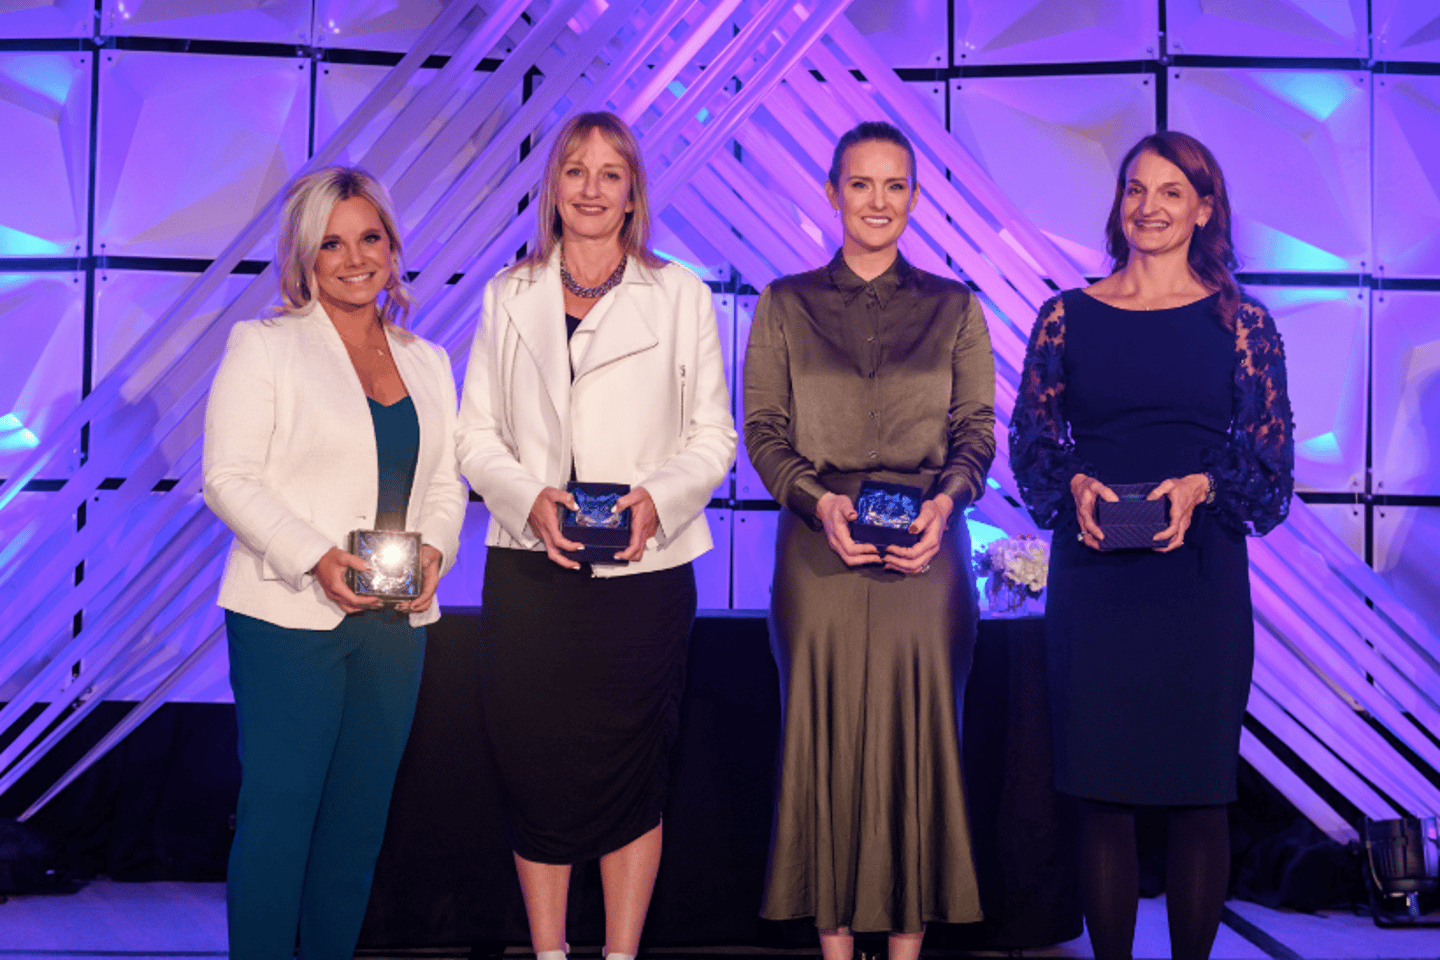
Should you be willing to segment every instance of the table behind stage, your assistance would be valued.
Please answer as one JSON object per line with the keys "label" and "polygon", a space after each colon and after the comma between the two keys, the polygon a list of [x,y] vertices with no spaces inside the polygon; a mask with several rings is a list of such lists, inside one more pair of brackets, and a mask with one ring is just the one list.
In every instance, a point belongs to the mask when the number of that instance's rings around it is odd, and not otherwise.
{"label": "table behind stage", "polygon": [[[771,924],[758,918],[771,820],[774,762],[780,722],[777,677],[763,619],[756,617],[699,618],[692,636],[688,678],[664,821],[664,853],[646,929],[647,943],[740,943],[794,946],[814,942],[814,929],[806,923]],[[425,672],[416,719],[397,783],[361,947],[446,945],[494,941],[528,943],[528,930],[486,748],[479,731],[474,611],[452,611],[430,629]],[[1041,620],[982,620],[964,711],[964,764],[977,871],[986,919],[981,925],[931,925],[927,944],[962,948],[1031,948],[1071,939],[1081,934],[1069,805],[1052,788]],[[576,868],[572,880],[568,938],[576,944],[603,941],[603,914],[598,870],[593,863]]]}

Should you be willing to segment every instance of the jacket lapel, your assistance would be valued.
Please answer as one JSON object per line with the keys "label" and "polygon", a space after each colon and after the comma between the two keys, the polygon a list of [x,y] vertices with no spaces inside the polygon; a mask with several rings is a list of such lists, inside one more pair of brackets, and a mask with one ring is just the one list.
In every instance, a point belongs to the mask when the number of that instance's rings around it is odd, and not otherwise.
{"label": "jacket lapel", "polygon": [[657,282],[648,268],[632,259],[627,265],[621,282],[614,291],[597,302],[580,327],[594,331],[591,341],[576,370],[576,380],[605,365],[655,346],[660,342],[642,306],[647,299],[648,288]]}
{"label": "jacket lapel", "polygon": [[510,321],[533,358],[547,393],[560,421],[568,424],[571,379],[570,362],[564,320],[565,309],[558,265],[558,253],[533,278],[520,280],[521,288],[507,305]]}

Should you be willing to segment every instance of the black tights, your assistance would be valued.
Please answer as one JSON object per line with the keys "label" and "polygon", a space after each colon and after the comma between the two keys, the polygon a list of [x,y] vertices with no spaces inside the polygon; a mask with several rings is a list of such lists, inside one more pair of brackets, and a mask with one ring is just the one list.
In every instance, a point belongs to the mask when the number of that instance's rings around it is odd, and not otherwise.
{"label": "black tights", "polygon": [[[1168,807],[1168,845],[1166,878],[1167,912],[1173,960],[1207,960],[1216,935],[1228,886],[1230,858],[1227,808],[1223,806]],[[1080,891],[1082,907],[1096,960],[1129,960],[1132,954],[1139,889],[1135,810],[1130,806],[1082,800],[1080,819]]]}

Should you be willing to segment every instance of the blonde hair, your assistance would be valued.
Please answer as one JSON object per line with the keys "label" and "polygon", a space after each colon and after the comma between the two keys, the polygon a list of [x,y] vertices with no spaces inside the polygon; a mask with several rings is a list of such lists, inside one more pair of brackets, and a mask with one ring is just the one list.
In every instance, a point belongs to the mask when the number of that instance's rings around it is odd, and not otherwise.
{"label": "blonde hair", "polygon": [[298,312],[310,308],[318,294],[314,267],[331,213],[338,202],[353,198],[365,199],[374,207],[387,234],[391,250],[391,273],[379,310],[380,322],[398,326],[407,318],[415,302],[403,278],[402,244],[393,207],[387,191],[375,177],[361,168],[338,166],[325,167],[297,179],[288,187],[282,209],[277,240],[277,262],[280,273],[280,291],[285,310]]}
{"label": "blonde hair", "polygon": [[625,161],[630,171],[632,212],[627,213],[619,234],[620,245],[626,255],[653,268],[662,267],[666,261],[650,250],[651,217],[648,194],[648,183],[642,154],[637,140],[622,119],[608,111],[579,113],[566,122],[553,140],[536,200],[537,233],[533,249],[515,267],[539,268],[548,262],[563,235],[563,224],[558,211],[559,183],[562,168],[567,158],[581,148],[592,131],[599,130],[606,141]]}

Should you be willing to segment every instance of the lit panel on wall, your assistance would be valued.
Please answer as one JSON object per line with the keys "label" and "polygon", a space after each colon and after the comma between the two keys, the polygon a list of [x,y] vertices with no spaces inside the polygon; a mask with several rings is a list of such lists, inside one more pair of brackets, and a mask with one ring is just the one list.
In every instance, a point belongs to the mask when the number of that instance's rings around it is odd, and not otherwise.
{"label": "lit panel on wall", "polygon": [[1167,15],[1167,41],[1169,54],[1292,57],[1369,57],[1367,0],[1246,0],[1234,3],[1217,3],[1204,0],[1165,0]]}
{"label": "lit panel on wall", "polygon": [[697,588],[697,606],[700,611],[729,609],[731,584],[731,537],[733,522],[733,511],[726,509],[706,509],[705,516],[714,544],[713,548],[694,561],[693,566]]}
{"label": "lit panel on wall", "polygon": [[1321,520],[1359,559],[1363,560],[1365,555],[1365,508],[1358,504],[1310,504],[1307,508]]}
{"label": "lit panel on wall", "polygon": [[1148,59],[1159,55],[1158,7],[1155,0],[1091,0],[1082,4],[1071,0],[1018,0],[1000,4],[989,0],[954,0],[955,60],[957,65],[1045,62],[1076,62]]}
{"label": "lit panel on wall", "polygon": [[1169,128],[1195,135],[1212,150],[1225,173],[1232,206],[1235,247],[1245,271],[1366,272],[1371,265],[1370,144],[1371,105],[1369,73],[1296,70],[1172,68],[1169,86]]}
{"label": "lit panel on wall", "polygon": [[1147,74],[1013,78],[970,78],[951,82],[951,132],[1029,218],[1091,276],[1109,273],[1109,259],[1104,253],[1104,232],[1120,160],[1139,138],[1155,130],[1154,82]]}
{"label": "lit panel on wall", "polygon": [[314,0],[314,34],[316,44],[329,47],[406,52],[445,7],[445,0]]}
{"label": "lit panel on wall", "polygon": [[1295,475],[1297,488],[1315,490],[1363,490],[1365,470],[1369,289],[1249,286],[1247,292],[1266,305],[1282,336],[1286,354],[1289,394],[1295,419],[1296,462]]}
{"label": "lit panel on wall", "polygon": [[750,461],[744,440],[744,358],[749,339],[755,307],[758,301],[758,296],[748,295],[736,297],[735,330],[735,388],[732,400],[737,432],[739,436],[736,459],[735,482],[735,497],[739,500],[767,500],[771,498]]}
{"label": "lit panel on wall", "polygon": [[454,565],[441,579],[437,589],[437,600],[443,609],[461,607],[479,607],[482,602],[485,563],[487,551],[485,541],[491,518],[487,508],[483,503],[469,502],[467,508]]}
{"label": "lit panel on wall", "polygon": [[22,0],[22,2],[0,3],[0,38],[44,39],[49,38],[90,37],[94,30],[94,0]]}
{"label": "lit panel on wall", "polygon": [[947,66],[948,58],[948,3],[944,0],[855,0],[846,8],[845,15],[886,63],[896,67],[934,68]]}
{"label": "lit panel on wall", "polygon": [[[0,477],[7,476],[22,464],[36,446],[78,405],[82,388],[84,316],[84,276],[78,273],[26,274],[0,274],[0,340],[5,346],[0,352]],[[70,457],[52,460],[41,472],[42,477],[65,477],[78,466],[80,437],[76,434]]]}
{"label": "lit panel on wall", "polygon": [[[325,143],[391,70],[387,67],[357,64],[321,63],[316,88],[315,140],[317,147]],[[413,179],[424,185],[396,198],[403,229],[413,228],[419,217],[429,210],[478,152],[478,147],[488,140],[519,105],[519,96],[512,91],[503,99],[486,102],[490,117],[482,125],[478,135],[471,136],[449,160],[431,169]],[[488,74],[475,72],[468,75],[443,111],[426,127],[413,136],[411,144],[384,177],[390,185],[415,162],[421,150],[466,104]],[[401,98],[377,116],[353,141],[336,162],[360,165],[365,155],[418,90],[435,77],[437,70],[420,70],[412,78]],[[496,165],[485,190],[497,184],[514,166],[514,161]]]}
{"label": "lit panel on wall", "polygon": [[779,512],[774,510],[760,511],[752,510],[734,512],[732,579],[732,608],[738,610],[769,610],[775,558],[775,541]]}
{"label": "lit panel on wall", "polygon": [[1376,507],[1374,523],[1374,566],[1401,600],[1424,622],[1433,627],[1440,622],[1440,592],[1436,588],[1437,578],[1436,571],[1440,569],[1440,507],[1386,507]]}
{"label": "lit panel on wall", "polygon": [[0,192],[0,257],[85,256],[90,153],[89,146],[92,53],[0,53],[0,131],[0,182],[10,186]]}
{"label": "lit panel on wall", "polygon": [[[98,384],[174,304],[198,277],[192,274],[142,271],[102,270],[96,273],[95,293],[93,380]],[[92,457],[117,462],[131,453],[127,446],[116,447],[115,438],[128,408],[121,407],[91,424],[89,452]],[[217,292],[205,305],[202,315],[212,317],[244,290],[256,277],[246,275],[233,275],[223,280]]]}
{"label": "lit panel on wall", "polygon": [[[1374,146],[1375,167],[1375,257],[1378,271],[1388,276],[1440,275],[1440,77],[1376,74]],[[1440,17],[1435,28],[1440,33]]]}
{"label": "lit panel on wall", "polygon": [[312,5],[309,0],[208,0],[177,3],[172,0],[102,0],[100,28],[103,35],[189,38],[234,41],[289,43],[309,43]]}
{"label": "lit panel on wall", "polygon": [[[95,222],[95,252],[108,255],[211,257],[218,255],[306,159],[310,60],[106,50],[102,64]],[[255,252],[268,260],[268,246]]]}
{"label": "lit panel on wall", "polygon": [[1373,461],[1375,492],[1383,494],[1440,494],[1440,378],[1440,299],[1440,292],[1382,290],[1375,293],[1373,308]]}
{"label": "lit panel on wall", "polygon": [[1373,55],[1380,60],[1421,61],[1440,62],[1440,8],[1431,0],[1371,0],[1371,22],[1374,35]]}

